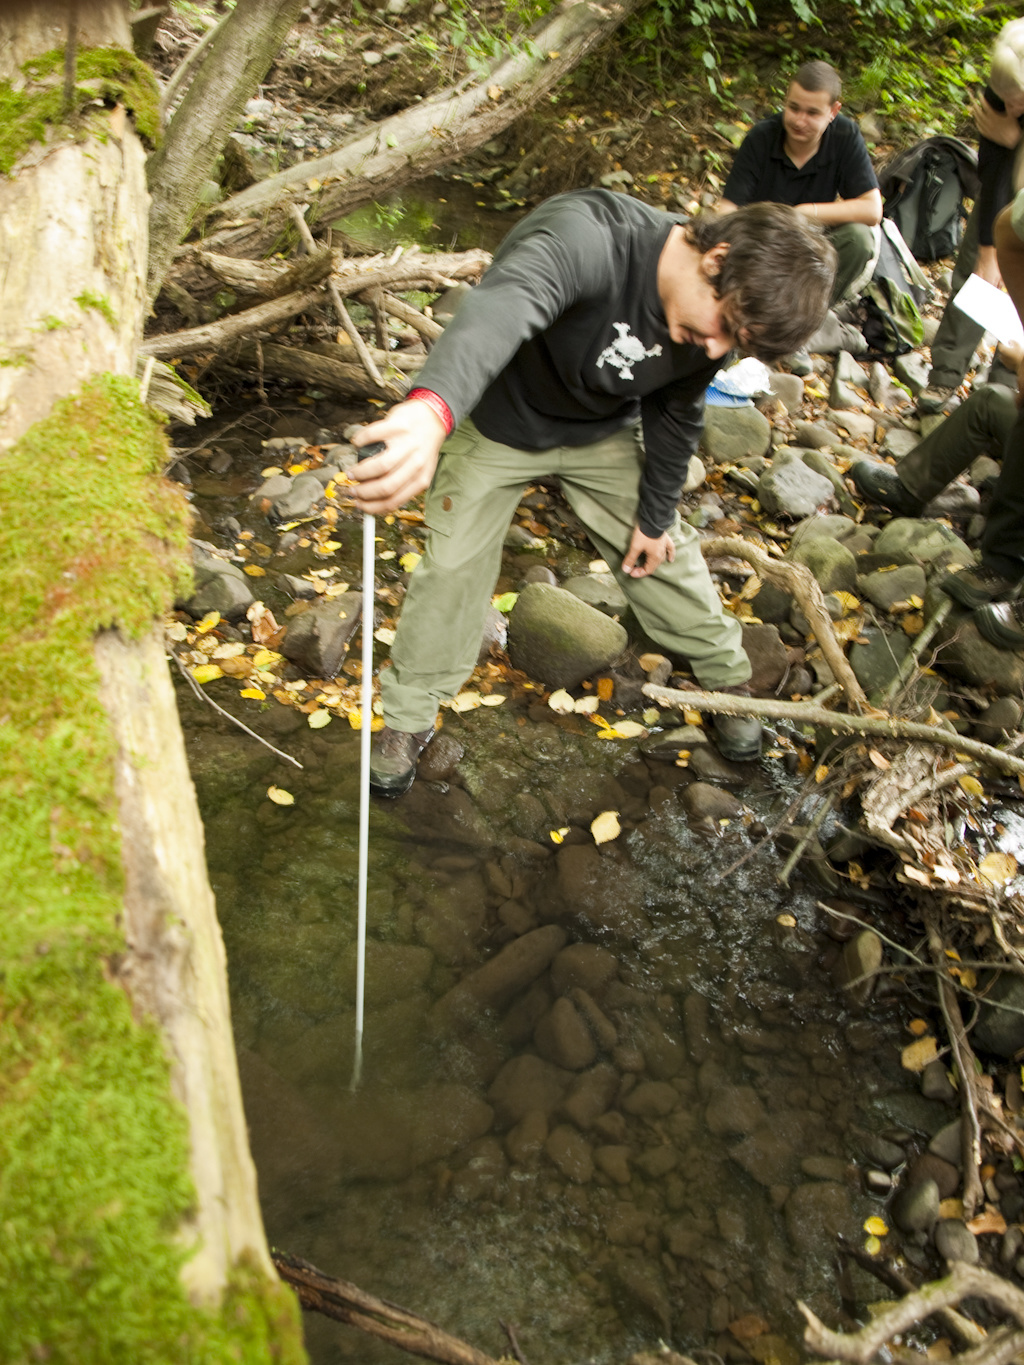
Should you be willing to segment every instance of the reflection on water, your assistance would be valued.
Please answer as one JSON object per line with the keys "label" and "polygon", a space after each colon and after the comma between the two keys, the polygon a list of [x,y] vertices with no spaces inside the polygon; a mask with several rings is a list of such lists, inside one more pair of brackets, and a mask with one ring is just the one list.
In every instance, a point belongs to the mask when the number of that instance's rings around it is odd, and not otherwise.
{"label": "reflection on water", "polygon": [[405,187],[401,192],[389,195],[334,222],[332,226],[371,250],[390,251],[397,245],[461,251],[480,248],[493,252],[526,209],[517,209],[501,212],[482,200],[480,191],[467,183],[432,178]]}
{"label": "reflection on water", "polygon": [[[710,836],[690,830],[677,799],[685,771],[599,739],[577,716],[542,722],[506,707],[449,716],[443,733],[467,747],[454,781],[417,784],[399,803],[375,803],[372,819],[364,1089],[351,1096],[359,736],[340,721],[312,734],[298,715],[281,711],[274,741],[303,760],[299,773],[184,696],[182,704],[227,948],[243,1086],[271,1242],[429,1317],[496,1356],[508,1351],[497,1319],[513,1322],[531,1361],[619,1360],[662,1339],[683,1350],[711,1348],[734,1359],[795,1360],[798,1296],[835,1322],[834,1233],[858,1231],[877,1206],[861,1189],[872,1134],[935,1130],[947,1113],[912,1090],[899,1068],[893,1021],[845,1014],[820,963],[825,940],[812,891],[778,888],[774,854],[763,852],[718,886],[714,877],[751,844],[743,819]],[[314,1362],[386,1358],[390,1349],[313,1314],[306,1322]],[[586,832],[593,815],[612,807],[623,816],[623,836],[597,849]],[[781,800],[764,780],[741,796],[766,821]],[[295,793],[294,807],[274,806],[263,794],[272,783]],[[752,1316],[762,1320],[742,1345],[728,1327]],[[574,832],[555,850],[547,831],[568,825]]]}

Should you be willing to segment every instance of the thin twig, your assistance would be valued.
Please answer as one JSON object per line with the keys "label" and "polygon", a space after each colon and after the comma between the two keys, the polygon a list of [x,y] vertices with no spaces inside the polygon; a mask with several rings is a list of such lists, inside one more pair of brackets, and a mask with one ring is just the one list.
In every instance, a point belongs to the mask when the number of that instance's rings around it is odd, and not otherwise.
{"label": "thin twig", "polygon": [[788,885],[789,876],[817,831],[832,810],[836,800],[836,792],[830,792],[824,798],[787,858],[776,879],[783,885]]}
{"label": "thin twig", "polygon": [[[916,1293],[917,1287],[910,1278],[887,1259],[873,1255],[840,1233],[838,1239],[842,1253],[851,1259],[886,1286],[901,1294]],[[972,1347],[982,1344],[986,1339],[984,1331],[971,1320],[951,1307],[938,1309],[935,1315],[959,1341],[961,1345]]]}
{"label": "thin twig", "polygon": [[831,916],[847,920],[860,925],[864,928],[869,928],[884,942],[895,950],[908,957],[918,966],[927,970],[932,970],[931,966],[923,961],[910,949],[896,942],[873,925],[868,925],[857,917],[829,906],[821,901],[816,901],[817,907]]}
{"label": "thin twig", "polygon": [[189,673],[176,653],[171,650],[171,656],[175,661],[182,674],[195,694],[228,720],[269,749],[274,754],[302,770],[304,765],[292,756],[278,749],[261,736],[252,730],[237,718],[220,706],[200,687]]}
{"label": "thin twig", "polygon": [[[962,1196],[965,1218],[970,1218],[984,1198],[984,1190],[980,1175],[981,1161],[981,1135],[976,1094],[974,1056],[965,1032],[956,994],[946,973],[940,972],[937,979],[937,994],[960,1078],[962,1157],[964,1176]],[[936,968],[945,965],[945,949],[937,926],[929,916],[926,921],[929,950]]]}
{"label": "thin twig", "polygon": [[187,77],[191,77],[200,59],[231,16],[233,11],[229,9],[217,23],[210,27],[198,42],[178,65],[161,94],[160,106],[161,120],[165,120]]}
{"label": "thin twig", "polygon": [[316,253],[316,244],[311,231],[306,222],[302,209],[296,202],[288,205],[288,212],[296,226],[301,241],[307,252],[312,255]]}
{"label": "thin twig", "polygon": [[915,639],[911,648],[899,665],[895,676],[883,696],[883,705],[887,707],[917,664],[923,652],[952,608],[953,603],[951,598],[946,597]]}
{"label": "thin twig", "polygon": [[520,1365],[528,1365],[528,1361],[522,1351],[518,1341],[514,1326],[512,1323],[498,1319],[499,1325],[505,1333],[509,1341],[514,1356]]}

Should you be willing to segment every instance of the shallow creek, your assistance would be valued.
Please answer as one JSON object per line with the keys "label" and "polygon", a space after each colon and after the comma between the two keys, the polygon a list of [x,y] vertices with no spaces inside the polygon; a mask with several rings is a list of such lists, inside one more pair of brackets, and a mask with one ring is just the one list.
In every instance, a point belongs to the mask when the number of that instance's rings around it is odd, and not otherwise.
{"label": "shallow creek", "polygon": [[[835,1324],[843,1309],[834,1256],[837,1231],[863,1242],[863,1220],[885,1208],[864,1191],[864,1171],[914,1154],[953,1114],[923,1097],[898,1061],[908,1012],[897,993],[851,1013],[828,972],[836,954],[812,885],[779,886],[780,858],[769,846],[721,878],[789,802],[792,783],[779,759],[752,766],[742,816],[701,831],[691,828],[678,797],[688,771],[641,755],[635,741],[603,742],[583,716],[558,717],[534,701],[447,715],[442,734],[466,747],[455,773],[421,780],[403,800],[374,803],[370,828],[369,939],[364,1085],[352,1096],[359,737],[341,718],[313,733],[297,711],[243,704],[224,681],[210,694],[305,765],[291,767],[180,689],[182,712],[226,946],[242,1082],[271,1243],[434,1320],[496,1356],[509,1349],[498,1319],[512,1323],[530,1362],[619,1361],[658,1342],[743,1359],[797,1361],[800,1297]],[[230,514],[273,544],[273,532],[244,503],[266,454],[217,441],[220,474],[192,459],[196,506],[220,543]],[[313,1314],[306,1327],[315,1364],[385,1358],[391,1349]],[[622,835],[597,848],[589,822],[608,808],[620,812]],[[346,576],[358,582],[358,526],[339,527]],[[844,1281],[845,1302],[886,1296],[859,1271]],[[266,582],[304,567],[293,554],[268,560]],[[452,989],[501,953],[505,967],[467,989]],[[295,795],[289,808],[266,799],[272,784]],[[567,826],[570,834],[556,847],[549,831]],[[287,601],[266,588],[276,611]]]}

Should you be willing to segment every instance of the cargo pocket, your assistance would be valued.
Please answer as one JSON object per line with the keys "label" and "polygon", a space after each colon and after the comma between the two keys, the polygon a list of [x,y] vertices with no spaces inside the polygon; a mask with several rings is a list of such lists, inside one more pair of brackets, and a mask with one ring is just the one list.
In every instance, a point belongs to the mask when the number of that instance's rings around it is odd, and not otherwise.
{"label": "cargo pocket", "polygon": [[481,439],[480,434],[471,422],[464,422],[447,439],[442,447],[436,472],[424,501],[424,518],[426,527],[432,532],[446,536],[451,536],[455,519],[455,498],[461,483],[461,469],[465,460],[471,458]]}

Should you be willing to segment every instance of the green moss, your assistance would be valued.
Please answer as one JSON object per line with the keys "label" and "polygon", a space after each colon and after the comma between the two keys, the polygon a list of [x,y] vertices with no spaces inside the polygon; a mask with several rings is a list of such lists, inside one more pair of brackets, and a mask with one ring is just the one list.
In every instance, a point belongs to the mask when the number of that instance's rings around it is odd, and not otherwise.
{"label": "green moss", "polygon": [[83,310],[91,308],[100,313],[112,328],[117,329],[117,319],[109,299],[105,296],[99,295],[91,291],[84,291],[73,299]]}
{"label": "green moss", "polygon": [[130,636],[146,631],[188,581],[185,507],[179,493],[157,476],[167,456],[161,421],[139,401],[136,381],[104,375],[59,404],[0,461],[4,534],[0,541],[0,648],[6,665],[0,715],[0,875],[5,894],[0,933],[0,1282],[19,1290],[0,1294],[0,1360],[64,1363],[302,1360],[294,1299],[242,1266],[219,1313],[192,1307],[179,1279],[185,1252],[174,1234],[192,1205],[186,1116],[170,1094],[168,1061],[155,1026],[134,1017],[129,997],[108,977],[107,964],[123,951],[121,850],[113,781],[114,739],[100,701],[93,647],[95,631],[116,622]]}
{"label": "green moss", "polygon": [[42,326],[45,330],[50,331],[58,330],[69,325],[64,320],[54,315],[47,315],[43,320]]}
{"label": "green moss", "polygon": [[30,352],[20,351],[9,355],[0,357],[0,367],[13,368],[22,368],[28,366],[31,362],[31,356]]}
{"label": "green moss", "polygon": [[138,134],[151,145],[157,145],[160,131],[159,90],[153,73],[135,54],[119,48],[82,49],[77,55],[74,106],[70,113],[64,109],[63,84],[64,51],[58,48],[27,62],[22,68],[24,79],[19,90],[9,81],[0,81],[0,172],[7,174],[32,142],[44,142],[50,129],[60,130],[70,136],[81,113],[98,99],[123,103],[132,114]]}

